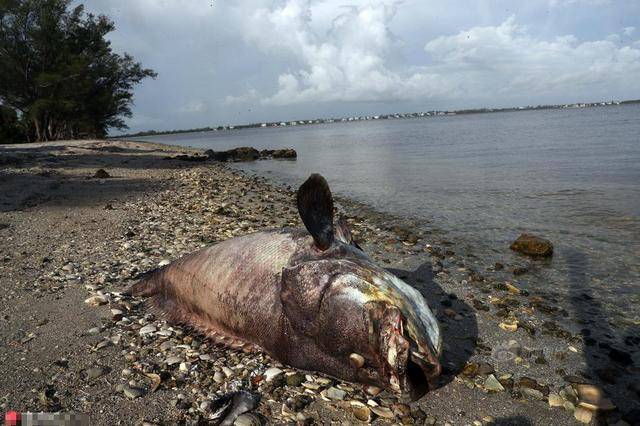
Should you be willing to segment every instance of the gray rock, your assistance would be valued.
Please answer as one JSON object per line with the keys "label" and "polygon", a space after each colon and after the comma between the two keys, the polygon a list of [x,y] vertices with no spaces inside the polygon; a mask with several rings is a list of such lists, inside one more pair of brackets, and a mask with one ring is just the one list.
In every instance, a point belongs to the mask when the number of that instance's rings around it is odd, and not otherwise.
{"label": "gray rock", "polygon": [[484,386],[486,390],[494,392],[504,391],[504,387],[503,386],[492,373],[491,375],[490,375],[486,378]]}
{"label": "gray rock", "polygon": [[340,389],[334,387],[330,387],[325,391],[325,395],[330,399],[335,400],[342,400],[346,397],[346,392]]}
{"label": "gray rock", "polygon": [[132,387],[128,385],[123,385],[123,391],[126,397],[133,399],[138,398],[144,396],[145,392],[142,388]]}
{"label": "gray rock", "polygon": [[96,366],[88,369],[85,372],[86,377],[90,380],[94,380],[100,377],[108,372],[108,369],[104,367],[100,366]]}

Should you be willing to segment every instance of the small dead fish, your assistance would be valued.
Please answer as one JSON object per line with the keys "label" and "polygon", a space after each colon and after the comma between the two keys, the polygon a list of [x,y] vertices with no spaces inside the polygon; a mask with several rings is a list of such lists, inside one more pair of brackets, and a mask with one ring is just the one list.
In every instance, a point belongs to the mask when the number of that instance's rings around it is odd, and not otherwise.
{"label": "small dead fish", "polygon": [[275,359],[302,370],[321,372],[340,379],[383,387],[412,399],[420,398],[429,389],[429,382],[440,374],[441,335],[439,325],[423,297],[418,291],[372,261],[354,242],[345,220],[340,220],[334,228],[332,196],[325,178],[314,173],[300,188],[297,195],[297,206],[306,229],[281,229],[256,233],[224,241],[179,259],[150,273],[129,290],[129,294],[146,297],[172,321],[187,324],[201,331],[214,341],[232,348],[248,351],[265,351]]}

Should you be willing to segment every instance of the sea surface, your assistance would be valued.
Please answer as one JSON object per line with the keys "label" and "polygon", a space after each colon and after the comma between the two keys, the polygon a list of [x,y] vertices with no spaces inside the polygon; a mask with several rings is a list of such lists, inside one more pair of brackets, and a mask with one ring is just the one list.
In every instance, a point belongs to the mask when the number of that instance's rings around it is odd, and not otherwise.
{"label": "sea surface", "polygon": [[311,172],[319,172],[326,177],[335,193],[369,205],[378,210],[417,220],[469,249],[488,266],[496,261],[509,265],[529,265],[529,260],[511,253],[508,246],[521,232],[529,232],[551,239],[556,251],[551,261],[535,261],[530,264],[533,272],[515,278],[520,286],[552,294],[567,309],[585,310],[614,329],[620,326],[637,330],[640,323],[640,104],[592,108],[509,112],[308,125],[282,128],[262,128],[156,136],[137,139],[217,150],[246,146],[264,149],[293,147],[299,155],[296,161],[261,161],[237,164],[238,168],[296,188]]}

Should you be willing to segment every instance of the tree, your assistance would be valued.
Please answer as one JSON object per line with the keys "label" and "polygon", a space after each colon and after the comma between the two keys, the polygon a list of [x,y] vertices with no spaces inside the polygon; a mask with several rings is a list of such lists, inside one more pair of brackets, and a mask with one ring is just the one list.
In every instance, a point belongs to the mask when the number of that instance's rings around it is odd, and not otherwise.
{"label": "tree", "polygon": [[154,71],[144,68],[128,54],[120,55],[113,53],[109,41],[104,37],[115,29],[114,23],[105,16],[85,14],[83,5],[70,9],[70,0],[0,0],[0,107],[12,109],[16,115],[16,127],[22,130],[24,139],[42,141],[88,137],[105,137],[109,129],[127,129],[123,117],[130,117],[133,98],[133,87],[145,78],[157,76]]}

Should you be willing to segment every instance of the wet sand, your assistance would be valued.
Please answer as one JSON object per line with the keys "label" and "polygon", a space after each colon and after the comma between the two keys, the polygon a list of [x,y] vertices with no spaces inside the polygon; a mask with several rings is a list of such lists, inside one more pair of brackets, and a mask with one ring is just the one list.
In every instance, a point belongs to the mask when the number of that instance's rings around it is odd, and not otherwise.
{"label": "wet sand", "polygon": [[[444,373],[437,388],[415,403],[404,405],[386,392],[369,396],[359,386],[293,370],[262,355],[249,355],[214,346],[192,331],[154,317],[140,301],[120,295],[140,274],[211,243],[263,229],[299,225],[292,189],[274,186],[265,180],[244,175],[224,164],[165,159],[195,150],[142,142],[106,141],[75,141],[0,147],[0,298],[0,402],[2,411],[74,411],[88,414],[93,424],[192,423],[209,419],[215,398],[233,390],[247,389],[263,396],[254,414],[268,423],[358,423],[354,413],[370,412],[373,424],[575,424],[577,416],[596,424],[596,416],[613,425],[624,416],[629,424],[639,420],[637,342],[615,352],[598,342],[593,343],[564,307],[556,306],[553,300],[518,290],[517,277],[507,283],[499,269],[477,270],[471,254],[424,228],[340,198],[337,209],[347,216],[356,240],[371,257],[420,290],[436,312],[444,333]],[[575,383],[590,383],[602,389],[616,409],[608,412],[576,411]],[[271,382],[264,380],[263,373],[272,366],[281,370]],[[98,169],[104,169],[110,178],[93,178]]]}

